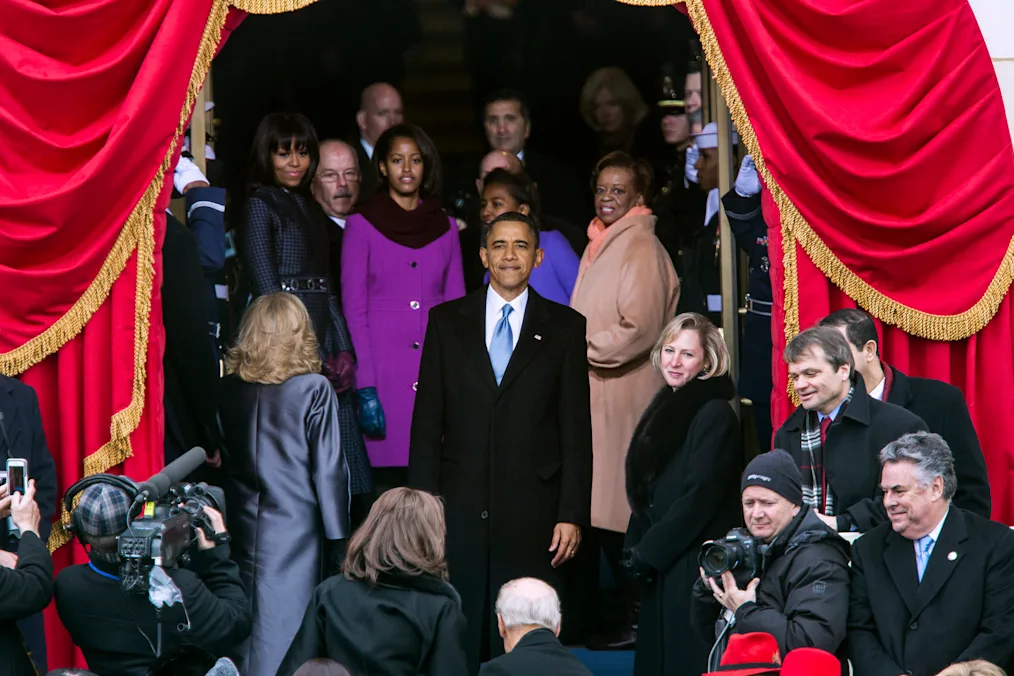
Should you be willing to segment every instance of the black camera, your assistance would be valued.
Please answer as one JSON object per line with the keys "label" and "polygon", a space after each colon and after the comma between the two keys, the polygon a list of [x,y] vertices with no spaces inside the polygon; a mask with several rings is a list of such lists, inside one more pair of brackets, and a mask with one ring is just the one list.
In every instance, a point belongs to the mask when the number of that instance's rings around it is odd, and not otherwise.
{"label": "black camera", "polygon": [[117,539],[119,556],[121,560],[120,577],[125,591],[146,593],[148,589],[148,577],[152,567],[157,566],[168,569],[188,560],[188,553],[196,538],[196,529],[201,529],[209,540],[216,540],[213,524],[203,512],[203,507],[210,507],[224,513],[225,499],[223,490],[203,483],[193,484],[187,483],[174,486],[156,501],[143,503],[141,512],[130,521],[128,527]]}
{"label": "black camera", "polygon": [[761,544],[744,528],[734,528],[724,538],[707,543],[703,545],[698,558],[699,565],[708,577],[718,578],[727,571],[731,571],[738,586],[742,588],[761,573]]}
{"label": "black camera", "polygon": [[[139,484],[124,476],[105,474],[89,475],[68,488],[63,500],[65,511],[73,514],[75,497],[91,485],[108,484],[120,489],[133,501],[126,518],[125,529],[117,538],[117,552],[121,560],[120,575],[122,588],[127,592],[148,593],[149,575],[154,567],[168,569],[186,561],[189,549],[197,538],[197,529],[202,530],[208,540],[221,545],[229,541],[228,533],[216,533],[212,522],[203,509],[212,507],[225,517],[225,495],[222,489],[205,484],[184,482],[185,477],[204,464],[207,456],[203,448],[192,449],[147,480]],[[80,527],[73,518],[65,527],[80,537]]]}

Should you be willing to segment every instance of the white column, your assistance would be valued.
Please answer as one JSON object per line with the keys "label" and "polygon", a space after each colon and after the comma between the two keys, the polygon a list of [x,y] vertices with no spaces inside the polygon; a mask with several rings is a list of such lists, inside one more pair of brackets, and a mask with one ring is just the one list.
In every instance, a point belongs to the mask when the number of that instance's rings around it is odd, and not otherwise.
{"label": "white column", "polygon": [[994,65],[1006,109],[1008,122],[1012,137],[1014,137],[1014,3],[1010,0],[969,0]]}

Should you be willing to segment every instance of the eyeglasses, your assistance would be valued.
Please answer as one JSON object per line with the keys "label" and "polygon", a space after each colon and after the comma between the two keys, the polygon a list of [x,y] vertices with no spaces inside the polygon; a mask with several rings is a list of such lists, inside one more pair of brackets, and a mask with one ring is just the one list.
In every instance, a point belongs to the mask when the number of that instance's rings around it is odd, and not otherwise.
{"label": "eyeglasses", "polygon": [[330,183],[336,183],[341,175],[346,182],[356,182],[360,181],[362,177],[360,171],[356,169],[350,169],[339,173],[333,170],[325,170],[317,173],[317,177],[321,182]]}

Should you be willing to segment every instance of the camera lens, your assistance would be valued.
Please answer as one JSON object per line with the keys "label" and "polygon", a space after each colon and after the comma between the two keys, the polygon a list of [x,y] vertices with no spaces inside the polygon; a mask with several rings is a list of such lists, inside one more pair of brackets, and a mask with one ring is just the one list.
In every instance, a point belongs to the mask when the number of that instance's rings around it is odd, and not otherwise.
{"label": "camera lens", "polygon": [[722,544],[714,543],[710,543],[703,548],[699,558],[699,563],[707,575],[711,577],[715,577],[719,576],[730,568],[729,563],[729,554],[726,549]]}

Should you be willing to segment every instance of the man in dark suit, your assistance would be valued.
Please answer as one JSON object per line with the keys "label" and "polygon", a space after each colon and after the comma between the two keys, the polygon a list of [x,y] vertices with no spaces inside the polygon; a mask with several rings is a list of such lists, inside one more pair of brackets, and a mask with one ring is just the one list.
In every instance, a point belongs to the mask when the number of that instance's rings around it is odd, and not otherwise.
{"label": "man in dark suit", "polygon": [[784,357],[801,404],[775,434],[774,448],[787,450],[798,463],[803,477],[803,503],[814,508],[825,523],[841,532],[865,532],[888,519],[879,495],[880,471],[878,453],[889,443],[910,432],[926,430],[926,424],[915,415],[898,406],[873,399],[868,395],[861,376],[856,373],[851,351],[845,338],[835,328],[815,327],[801,332],[790,341],[785,350]]}
{"label": "man in dark suit", "polygon": [[190,478],[216,484],[222,478],[209,467],[220,468],[222,443],[218,430],[217,415],[220,389],[219,362],[216,351],[216,324],[210,295],[206,293],[206,278],[200,263],[197,240],[191,232],[171,214],[166,214],[166,237],[163,246],[163,270],[162,303],[166,345],[163,361],[165,381],[164,393],[165,413],[164,459],[167,464],[177,459],[193,447],[202,446],[208,454],[208,467],[199,468]]}
{"label": "man in dark suit", "polygon": [[[7,458],[24,458],[28,464],[28,478],[34,480],[36,488],[34,499],[42,517],[37,533],[43,544],[47,542],[56,512],[57,496],[57,480],[54,460],[48,448],[37,397],[34,389],[12,378],[0,375],[0,466],[5,467]],[[42,614],[38,613],[17,622],[40,671],[46,672],[45,636]],[[0,509],[0,549],[17,554],[20,549],[20,530],[9,528],[10,508]],[[7,483],[0,486],[0,500],[8,496]]]}
{"label": "man in dark suit", "polygon": [[340,300],[340,282],[341,242],[347,218],[354,212],[360,196],[363,178],[363,172],[355,149],[351,145],[339,140],[325,140],[320,145],[320,159],[316,173],[311,184],[311,191],[316,201],[330,222],[328,229],[331,243],[329,253],[331,280],[337,296]]}
{"label": "man in dark suit", "polygon": [[591,671],[561,644],[558,638],[561,625],[560,602],[555,590],[543,581],[532,578],[522,578],[505,583],[501,588],[495,604],[499,634],[503,640],[505,654],[483,665],[479,676],[529,676],[533,674],[552,674],[556,676],[591,676]]}
{"label": "man in dark suit", "polygon": [[864,676],[933,676],[952,663],[983,659],[1010,671],[1014,649],[1014,533],[1005,526],[952,505],[956,485],[953,456],[946,442],[937,434],[922,432],[907,435],[883,448],[880,458],[883,466],[881,484],[890,521],[872,529],[854,543],[852,561],[852,581],[847,640],[855,673]]}
{"label": "man in dark suit", "polygon": [[30,644],[22,634],[23,629],[14,622],[27,617],[38,617],[41,631],[41,612],[51,600],[53,591],[52,569],[53,564],[44,540],[40,539],[40,526],[43,521],[34,498],[36,494],[35,483],[30,481],[24,494],[19,492],[0,499],[0,509],[10,513],[12,521],[22,534],[22,541],[17,555],[0,550],[0,672],[6,676],[34,676],[39,673],[26,649]]}
{"label": "man in dark suit", "polygon": [[857,370],[862,376],[869,394],[873,398],[900,406],[920,417],[927,425],[929,430],[942,436],[952,451],[958,486],[954,499],[954,505],[989,519],[991,514],[991,498],[986,466],[981,447],[962,392],[953,385],[935,379],[911,377],[883,362],[879,356],[879,340],[875,324],[867,313],[858,309],[843,309],[833,313],[821,321],[821,326],[829,326],[840,330],[849,343]]}
{"label": "man in dark suit", "polygon": [[[517,155],[524,165],[524,170],[538,187],[544,213],[551,214],[568,222],[581,225],[588,224],[594,215],[592,195],[589,187],[590,175],[584,178],[579,177],[573,169],[547,156],[532,151],[526,147],[532,128],[530,106],[525,96],[517,90],[505,89],[493,93],[487,98],[483,115],[484,130],[491,149],[505,151]],[[577,246],[572,242],[578,254],[582,253],[587,243],[586,239]]]}
{"label": "man in dark suit", "polygon": [[397,89],[387,83],[379,82],[370,85],[364,89],[361,95],[360,108],[356,115],[356,120],[360,135],[357,143],[353,144],[362,174],[362,181],[358,203],[363,203],[372,196],[376,188],[378,180],[372,161],[374,148],[380,136],[388,129],[403,122],[404,118],[402,99]]}
{"label": "man in dark suit", "polygon": [[559,568],[574,556],[590,518],[591,466],[591,428],[584,317],[572,309],[547,301],[527,286],[531,270],[541,263],[537,225],[523,214],[508,212],[492,220],[479,253],[490,272],[490,286],[430,310],[410,437],[409,484],[440,495],[446,500],[447,556],[451,581],[459,591],[468,625],[467,648],[473,673],[481,660],[500,652],[491,604],[501,584],[519,576],[536,577],[555,583],[566,582]]}

